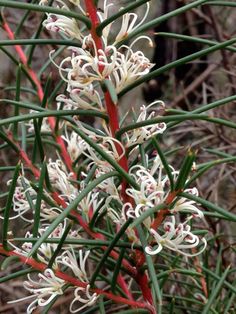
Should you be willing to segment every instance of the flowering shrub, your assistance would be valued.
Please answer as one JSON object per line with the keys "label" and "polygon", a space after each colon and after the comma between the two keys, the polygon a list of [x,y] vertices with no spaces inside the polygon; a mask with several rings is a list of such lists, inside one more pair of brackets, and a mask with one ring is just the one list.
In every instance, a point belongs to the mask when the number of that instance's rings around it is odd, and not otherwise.
{"label": "flowering shrub", "polygon": [[[66,55],[55,58],[57,51],[50,51],[49,55],[65,86],[64,91],[56,96],[57,110],[48,109],[47,97],[32,69],[28,66],[24,51],[19,46],[15,46],[27,74],[36,87],[41,106],[27,105],[31,112],[26,116],[25,131],[27,137],[35,136],[34,149],[38,158],[32,161],[29,150],[24,150],[12,129],[17,130],[18,122],[23,120],[21,115],[8,121],[12,127],[2,132],[2,139],[18,153],[19,161],[12,178],[8,182],[9,192],[5,206],[1,214],[3,221],[3,240],[0,250],[1,255],[19,258],[24,268],[14,275],[26,274],[28,278],[22,283],[26,293],[26,298],[13,300],[8,303],[28,300],[26,313],[32,313],[37,309],[48,312],[56,301],[68,291],[72,292],[68,311],[72,313],[84,313],[90,309],[95,312],[99,307],[102,313],[117,302],[133,313],[139,313],[139,309],[152,313],[158,313],[163,304],[164,279],[158,280],[155,260],[176,259],[183,255],[185,261],[191,264],[193,260],[198,270],[191,275],[201,276],[199,257],[206,249],[207,241],[203,231],[196,227],[204,218],[203,205],[224,217],[228,217],[235,221],[235,216],[199,197],[199,193],[193,182],[206,168],[195,169],[195,152],[189,149],[178,171],[167,160],[167,156],[161,148],[160,139],[169,127],[168,122],[178,122],[193,117],[183,111],[173,115],[166,115],[164,103],[159,100],[147,105],[143,105],[133,115],[131,124],[129,115],[122,120],[119,115],[120,95],[149,76],[154,65],[137,47],[137,41],[152,47],[152,39],[141,34],[127,45],[126,40],[141,28],[149,13],[149,1],[133,1],[130,7],[145,6],[145,13],[143,17],[130,12],[131,7],[122,8],[113,16],[111,10],[113,3],[105,0],[100,11],[92,0],[85,1],[73,0],[65,1],[55,0],[50,8],[50,1],[42,0],[36,9],[45,11],[46,17],[42,24],[48,31],[59,33],[65,42],[70,42]],[[23,221],[27,229],[23,238],[17,238],[18,230],[9,229],[11,221]],[[206,283],[204,279],[195,284],[201,288],[200,297],[207,303]],[[52,138],[56,153],[45,149],[44,142],[49,134]],[[84,118],[90,115],[96,118],[97,127],[87,124]],[[13,35],[5,20],[3,26],[11,39]],[[120,28],[116,32],[115,21],[119,17]],[[201,116],[205,121],[213,118]],[[78,13],[73,14],[72,4]],[[172,261],[167,269],[171,272]],[[15,102],[22,106],[17,98]]]}

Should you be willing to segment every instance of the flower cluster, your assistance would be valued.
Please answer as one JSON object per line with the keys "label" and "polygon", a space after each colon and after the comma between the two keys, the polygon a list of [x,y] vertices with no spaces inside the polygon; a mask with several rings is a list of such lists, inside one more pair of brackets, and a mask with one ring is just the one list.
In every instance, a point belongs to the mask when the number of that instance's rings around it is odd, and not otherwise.
{"label": "flower cluster", "polygon": [[[27,308],[26,313],[29,314],[33,313],[34,310],[39,307],[44,307],[51,303],[58,296],[63,295],[65,289],[67,285],[66,281],[60,278],[55,274],[55,270],[49,269],[45,269],[44,273],[38,273],[33,279],[31,275],[27,274],[28,280],[23,283],[24,288],[32,294],[22,299],[8,302],[9,303],[14,303],[20,301],[34,299]],[[56,258],[56,265],[66,268],[73,272],[75,278],[86,285],[82,287],[72,288],[74,291],[74,297],[70,305],[70,313],[76,313],[81,312],[84,308],[88,306],[92,306],[98,298],[98,294],[90,292],[90,285],[88,284],[88,280],[85,268],[86,259],[87,259],[90,252],[89,251],[85,252],[84,257],[82,250],[79,250],[79,265],[73,248],[69,249],[64,251],[61,255]]]}
{"label": "flower cluster", "polygon": [[[138,126],[130,127],[118,137],[104,118],[98,129],[90,126],[76,117],[60,124],[61,139],[67,147],[67,152],[71,162],[71,167],[67,167],[60,152],[47,158],[45,179],[40,195],[37,187],[23,171],[18,179],[13,198],[13,214],[10,219],[20,218],[29,223],[33,223],[37,207],[40,212],[40,221],[36,238],[41,238],[48,234],[54,220],[59,223],[39,247],[34,257],[44,266],[44,273],[29,276],[23,287],[32,294],[24,299],[33,299],[26,312],[31,314],[36,307],[44,307],[63,293],[66,288],[73,289],[74,296],[69,309],[71,313],[82,312],[85,308],[95,304],[99,296],[96,289],[90,287],[90,272],[85,264],[92,254],[91,265],[100,258],[100,250],[96,251],[96,244],[91,251],[80,245],[78,240],[92,238],[109,240],[105,227],[118,233],[124,224],[132,222],[126,229],[125,234],[132,249],[135,245],[142,246],[135,224],[138,220],[145,230],[147,245],[141,247],[142,252],[151,255],[161,254],[162,250],[168,249],[189,257],[199,254],[206,248],[206,240],[197,236],[191,231],[193,219],[203,219],[203,214],[195,202],[175,195],[172,202],[167,201],[171,191],[169,178],[158,154],[153,150],[145,150],[147,141],[165,131],[167,126],[161,119],[160,111],[165,107],[163,101],[156,101],[146,106],[144,104],[132,121]],[[101,37],[102,48],[98,46],[92,34],[83,32],[79,23],[74,19],[63,15],[48,13],[43,25],[48,29],[76,42],[81,47],[68,47],[68,56],[58,64],[53,60],[53,52],[49,53],[51,60],[57,67],[61,77],[66,83],[66,93],[57,96],[58,108],[89,110],[96,113],[109,115],[104,94],[104,81],[109,80],[117,96],[125,88],[150,71],[153,65],[143,53],[134,48],[138,40],[145,40],[152,46],[151,40],[145,36],[140,36],[128,46],[121,43],[130,33],[141,25],[146,18],[149,10],[149,4],[146,4],[146,13],[139,23],[136,13],[126,13],[122,16],[120,29],[114,36],[113,21],[103,29]],[[17,248],[12,241],[8,241],[16,253],[27,258],[33,247],[35,232],[27,231],[24,244]],[[79,0],[71,0],[67,6],[62,0],[55,0],[55,6],[68,12],[73,4],[82,14],[86,15],[84,7]],[[105,0],[103,10],[97,14],[101,23],[108,18],[112,4]],[[157,217],[164,208],[168,214],[159,223],[157,231],[156,224]],[[41,133],[49,131],[50,127],[47,119],[43,119]],[[178,172],[169,166],[173,181],[177,180]],[[198,192],[195,187],[184,191],[197,196]],[[122,288],[126,284],[124,278],[117,276]],[[31,120],[28,124],[28,132],[34,131]],[[48,1],[42,0],[40,5],[45,5]],[[67,241],[59,243],[64,237]],[[71,282],[67,277],[76,279]],[[125,175],[131,179],[126,181]],[[98,231],[92,228],[98,226]],[[133,267],[135,273],[138,267]],[[108,118],[112,121],[112,114]]]}
{"label": "flower cluster", "polygon": [[[117,44],[136,28],[145,20],[149,10],[149,4],[147,4],[147,9],[144,18],[137,24],[138,15],[131,13],[123,14],[121,27],[113,42],[111,39],[115,37],[112,33],[112,23],[105,27],[102,35],[103,49],[98,49],[94,40],[91,34],[86,35],[82,35],[79,25],[75,20],[61,15],[47,14],[47,18],[44,22],[44,26],[49,30],[66,35],[70,39],[77,40],[82,48],[70,47],[68,49],[70,55],[64,59],[57,65],[51,57],[52,62],[56,65],[62,78],[67,84],[68,96],[62,95],[57,96],[57,100],[64,103],[66,108],[95,109],[103,112],[105,109],[100,98],[99,82],[103,82],[104,79],[108,79],[112,82],[117,93],[136,80],[140,77],[148,73],[154,65],[149,60],[141,51],[135,51],[134,46],[138,40],[147,40],[150,46],[152,44],[151,40],[145,36],[141,36],[134,41],[130,46],[122,45],[117,49]],[[98,13],[101,23],[108,17],[110,8],[112,4],[108,4],[108,1],[104,1],[103,13]],[[65,10],[70,10],[61,0],[56,0],[58,7]],[[84,14],[86,14],[78,1],[70,1]]]}

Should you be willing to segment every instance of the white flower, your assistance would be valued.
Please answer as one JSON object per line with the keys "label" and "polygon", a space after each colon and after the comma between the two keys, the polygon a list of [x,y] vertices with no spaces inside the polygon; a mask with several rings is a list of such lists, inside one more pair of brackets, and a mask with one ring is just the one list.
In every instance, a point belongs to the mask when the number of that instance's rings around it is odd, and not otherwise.
{"label": "white flower", "polygon": [[[41,134],[42,133],[51,133],[51,129],[48,118],[43,118],[42,121],[40,129]],[[33,120],[30,120],[24,124],[28,127],[28,132],[31,133],[33,133],[35,130]],[[38,112],[34,110],[30,110],[30,114],[37,113],[38,113]]]}
{"label": "white flower", "polygon": [[47,207],[44,202],[42,202],[41,207],[40,217],[42,218],[41,220],[42,222],[47,221],[53,221],[62,211],[62,209],[57,207]]}
{"label": "white flower", "polygon": [[[43,25],[49,30],[55,32],[59,32],[65,35],[70,39],[76,39],[80,41],[81,42],[83,38],[83,36],[80,30],[77,22],[74,18],[66,17],[67,16],[51,13],[46,13],[48,18],[44,20]],[[57,1],[53,1],[58,3],[57,8],[68,11],[71,10],[65,4],[64,2],[60,0],[55,0]],[[75,1],[71,0],[69,1],[75,4],[83,11],[81,6],[80,5],[80,1]],[[39,3],[42,5],[47,4],[44,0]]]}
{"label": "white flower", "polygon": [[[91,251],[86,251],[84,255],[82,250],[79,250],[79,254],[77,258],[74,251],[72,247],[70,250],[68,250],[64,251],[61,255],[56,258],[56,261],[57,265],[60,265],[68,267],[80,281],[84,282],[88,282],[87,273],[86,274],[85,264],[90,252]],[[79,265],[77,260],[77,259],[79,259]]]}
{"label": "white flower", "polygon": [[[201,218],[205,217],[201,210],[194,205],[195,203],[195,201],[189,200],[183,197],[181,197],[175,204],[173,208],[171,210],[172,213],[181,212],[182,210],[189,211],[193,214],[191,215]],[[197,196],[199,195],[198,192],[197,188],[191,188],[193,189],[188,189],[184,190],[184,192]]]}
{"label": "white flower", "polygon": [[28,222],[32,222],[33,221],[28,219],[23,215],[25,214],[30,210],[31,210],[33,214],[33,210],[27,199],[26,194],[27,192],[31,199],[34,206],[36,203],[36,198],[37,194],[33,189],[32,187],[28,187],[27,190],[20,186],[19,186],[15,188],[15,190],[13,198],[13,211],[17,213],[17,215],[13,217],[9,218],[12,219],[14,219],[18,217],[19,217]]}
{"label": "white flower", "polygon": [[101,98],[98,92],[94,89],[93,84],[92,86],[91,84],[87,86],[82,88],[75,88],[70,91],[70,98],[68,98],[64,95],[58,95],[56,99],[57,101],[62,102],[66,105],[62,109],[67,109],[72,110],[70,109],[98,110],[103,113],[105,109],[104,109]]}
{"label": "white flower", "polygon": [[[34,211],[27,198],[27,197],[31,199],[33,207],[36,203],[37,194],[35,191],[30,185],[30,182],[25,178],[21,175],[20,174],[17,181],[17,185],[14,192],[13,199],[12,203],[13,211],[15,214],[8,219],[12,220],[18,218],[18,217],[24,220],[24,221],[32,223],[32,219],[29,219],[30,216],[25,214],[28,214],[30,210],[32,215]],[[24,188],[22,184],[22,179],[23,180],[25,184]],[[3,219],[3,216],[0,215],[0,219]],[[8,184],[11,182],[9,180]]]}
{"label": "white flower", "polygon": [[[106,220],[108,216],[116,226],[118,231],[122,226],[122,225],[126,222],[128,217],[129,217],[133,218],[129,215],[129,206],[133,206],[129,203],[123,204],[120,199],[119,195],[112,195],[107,197],[104,205],[100,210],[101,213],[105,211],[107,211],[107,215],[103,216]],[[130,242],[134,243],[138,243],[139,241],[135,233],[134,229],[129,226],[126,230],[127,237],[129,238]],[[111,203],[112,201],[116,202],[117,207],[113,208]],[[121,209],[117,208],[120,207]]]}
{"label": "white flower", "polygon": [[[78,121],[77,120],[77,125],[81,131],[82,131],[91,139],[105,152],[112,158],[117,161],[118,161],[123,157],[125,153],[125,149],[122,143],[116,139],[110,136],[110,132],[109,130],[105,128],[106,133],[102,133],[105,135],[100,135],[86,128]],[[88,145],[86,151],[83,151],[83,154],[91,160],[90,166],[94,164],[98,165],[97,166],[102,168],[102,170],[107,169],[108,171],[112,169],[112,166],[106,161],[102,159],[92,147]],[[118,151],[117,147],[118,145],[121,149],[121,153],[119,152]],[[105,134],[108,133],[108,136]]]}
{"label": "white flower", "polygon": [[55,297],[59,295],[63,295],[63,287],[66,283],[65,281],[55,276],[54,272],[50,269],[46,269],[43,274],[39,273],[37,280],[32,279],[28,273],[28,280],[23,283],[24,288],[29,291],[32,295],[24,298],[8,302],[9,303],[13,303],[34,298],[34,299],[27,308],[26,313],[31,314],[38,306],[43,307],[50,303]]}
{"label": "white flower", "polygon": [[[45,264],[48,264],[58,246],[58,243],[49,243],[46,242],[42,243],[37,251],[37,259],[41,262]],[[10,242],[10,245],[14,247],[15,251],[16,251],[25,256],[27,256],[30,252],[33,246],[31,242],[27,242],[27,239],[29,239],[33,237],[33,236],[29,231],[25,234],[25,238],[26,242],[23,243],[21,248],[16,247],[13,243]],[[65,220],[63,225],[62,223],[58,225],[50,235],[48,238],[61,238],[65,230],[67,222],[67,220]],[[50,225],[44,225],[43,227],[38,230],[38,237],[41,237],[45,232],[49,226]],[[57,266],[56,262],[54,262],[53,267],[56,268]],[[78,238],[78,234],[76,237],[71,236],[69,237],[76,238]],[[63,248],[67,248],[69,246],[64,245]]]}
{"label": "white flower", "polygon": [[67,144],[67,150],[70,156],[72,161],[74,161],[88,148],[88,144],[76,133],[77,132],[71,131],[69,135],[67,127],[65,127],[65,135],[63,135],[61,136]]}
{"label": "white flower", "polygon": [[[97,187],[100,190],[107,193],[107,194],[112,196],[114,197],[118,196],[119,198],[119,193],[120,187],[117,187],[115,183],[115,179],[114,177],[110,177],[100,183]],[[103,166],[105,167],[100,167],[96,169],[95,173],[95,177],[97,178],[111,171],[113,169],[109,166]]]}
{"label": "white flower", "polygon": [[[74,296],[75,296],[71,304],[70,305],[70,312],[72,313],[76,313],[84,309],[84,308],[92,306],[97,300],[99,296],[96,293],[90,294],[89,289],[90,289],[90,285],[86,285],[88,286],[85,288],[79,287],[75,289]],[[75,303],[79,303],[79,307],[76,307],[74,310],[73,307],[75,307]],[[81,303],[83,304],[85,305],[81,305]],[[84,297],[80,296],[83,295]],[[82,313],[81,311],[80,313]]]}
{"label": "white flower", "polygon": [[[99,11],[97,13],[100,20],[100,22],[101,22],[105,21],[108,17],[109,13],[109,8],[114,5],[113,3],[107,4],[108,0],[104,0],[104,3],[103,12]],[[107,45],[108,38],[110,33],[111,27],[113,23],[114,22],[110,22],[105,28],[103,28],[102,34],[102,38],[105,45]]]}
{"label": "white flower", "polygon": [[74,199],[78,193],[77,189],[71,184],[70,180],[70,176],[66,171],[65,167],[61,160],[59,159],[54,162],[50,159],[47,165],[48,172],[50,181],[53,187],[57,189],[61,194],[60,196],[65,198],[65,199],[70,201]]}
{"label": "white flower", "polygon": [[71,47],[69,48],[72,52],[71,56],[67,57],[61,62],[59,66],[52,60],[52,61],[58,68],[60,75],[65,82],[67,82],[67,91],[71,92],[74,89],[86,89],[87,94],[86,96],[88,99],[88,92],[90,92],[92,97],[94,87],[90,86],[95,82],[102,82],[105,78],[109,79],[113,82],[116,92],[119,93],[124,88],[135,81],[142,76],[148,73],[154,65],[144,55],[141,51],[134,52],[129,46],[121,46],[118,51],[116,47],[111,45],[104,47],[104,50],[97,50],[94,42],[90,35],[85,37],[83,41],[84,43],[82,48]]}
{"label": "white flower", "polygon": [[[142,144],[143,143],[155,135],[160,134],[164,132],[166,128],[166,124],[162,122],[163,123],[158,123],[136,128],[135,129],[125,133],[126,141],[126,147],[130,147],[134,145]],[[140,113],[136,121],[136,122],[140,122],[149,120],[154,118],[156,113],[155,109],[153,107],[157,105],[162,106],[160,107],[164,108],[164,103],[161,101],[156,101],[147,106],[141,106],[140,111]],[[151,107],[152,109],[151,113],[148,114],[148,112]]]}
{"label": "white flower", "polygon": [[[83,256],[83,251],[79,249],[78,256],[76,256],[74,251],[75,250],[71,249],[64,252],[63,252],[61,256],[57,257],[56,260],[57,264],[68,267],[79,280],[85,283],[88,283],[88,279],[85,265],[88,257],[90,253],[90,251],[86,251]],[[91,295],[89,291],[90,287],[89,284],[85,287],[87,288],[80,287],[76,288],[74,294],[75,296],[70,306],[70,312],[73,313],[80,311],[86,307],[93,305],[96,301],[98,297],[96,293],[95,293]],[[73,309],[75,303],[77,303],[77,302],[81,303],[84,305],[78,307],[75,309]],[[85,298],[81,296],[81,295],[85,296]]]}
{"label": "white flower", "polygon": [[141,21],[135,25],[135,24],[138,19],[138,15],[135,13],[127,13],[122,16],[122,22],[120,30],[116,37],[114,44],[116,44],[120,41],[124,39],[133,31],[143,24],[143,23],[147,17],[148,13],[149,13],[150,5],[148,2],[146,5],[147,7],[145,11],[145,14]]}
{"label": "white flower", "polygon": [[[117,61],[117,56],[121,54],[117,52],[117,49],[113,46],[108,46],[104,48],[104,51],[100,49],[98,51],[94,41],[90,34],[84,38],[82,48],[70,47],[67,49],[71,50],[72,55],[66,58],[61,62],[59,66],[52,60],[53,63],[58,67],[60,75],[64,81],[68,83],[67,91],[71,92],[70,91],[75,88],[83,89],[84,88],[91,92],[93,88],[88,86],[95,81],[102,81],[113,73],[114,69],[118,66]],[[92,92],[90,97],[93,96]]]}
{"label": "white flower", "polygon": [[[83,214],[87,217],[87,221],[88,220],[101,204],[103,202],[103,198],[102,197],[99,201],[99,192],[97,192],[93,190],[87,194],[79,204],[78,209],[79,210],[81,210]],[[81,187],[83,190],[83,183]]]}
{"label": "white flower", "polygon": [[[131,49],[132,45],[130,47],[126,46],[121,46],[116,56],[116,66],[112,73],[111,78],[115,87],[117,93],[121,92],[125,87],[131,84],[141,77],[149,73],[149,72],[154,65],[150,61],[140,50],[135,52]],[[112,55],[111,58],[115,58]]]}
{"label": "white flower", "polygon": [[[149,3],[147,3],[145,13],[143,17],[140,22],[136,23],[138,19],[138,15],[135,13],[125,13],[122,17],[122,22],[119,21],[120,26],[119,31],[115,38],[115,42],[112,44],[115,45],[122,40],[126,38],[129,34],[140,26],[145,20],[146,19],[149,12],[150,7]],[[105,21],[109,16],[109,11],[110,7],[114,5],[114,3],[107,3],[110,1],[106,0],[104,0],[103,12],[98,12],[98,14],[100,21],[101,22]],[[107,44],[108,39],[110,36],[111,27],[114,22],[110,22],[104,29],[103,27],[102,37],[104,44]],[[121,11],[124,8],[120,8]]]}
{"label": "white flower", "polygon": [[54,272],[50,269],[46,269],[43,274],[38,274],[39,280],[33,280],[28,274],[28,280],[23,283],[24,288],[36,296],[36,300],[35,300],[28,306],[27,310],[27,314],[32,313],[36,306],[41,306],[43,307],[50,303],[57,295],[61,295],[63,294],[63,290],[62,289],[65,284],[65,281],[55,276]]}
{"label": "white flower", "polygon": [[155,159],[152,169],[155,166],[155,172],[152,172],[144,167],[140,165],[136,165],[132,167],[129,172],[130,174],[139,185],[141,190],[138,190],[131,188],[126,189],[126,193],[133,198],[137,207],[135,211],[136,218],[139,216],[139,210],[143,207],[147,208],[156,206],[163,202],[165,198],[165,186],[168,180],[168,177],[162,175],[162,170],[163,166],[159,161],[159,157]]}
{"label": "white flower", "polygon": [[203,248],[199,252],[195,253],[188,253],[184,251],[186,250],[196,248],[200,242],[198,236],[191,233],[191,229],[190,225],[187,225],[188,219],[183,223],[181,223],[176,226],[175,216],[171,216],[171,221],[165,222],[164,227],[165,234],[161,235],[156,231],[154,229],[150,229],[150,233],[154,238],[157,244],[157,248],[147,247],[145,248],[145,252],[151,255],[155,255],[161,252],[161,250],[165,247],[169,249],[177,252],[181,254],[189,257],[198,255],[202,253],[205,249],[207,244],[205,239],[203,237],[201,240],[203,243]]}

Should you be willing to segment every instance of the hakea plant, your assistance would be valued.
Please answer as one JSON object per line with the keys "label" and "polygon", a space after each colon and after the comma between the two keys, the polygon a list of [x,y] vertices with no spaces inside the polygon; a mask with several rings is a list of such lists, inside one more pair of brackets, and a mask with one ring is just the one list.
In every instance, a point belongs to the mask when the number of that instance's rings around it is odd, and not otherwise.
{"label": "hakea plant", "polygon": [[[128,45],[124,44],[127,37],[145,21],[149,10],[149,2],[144,0],[145,14],[141,18],[123,8],[118,13],[120,25],[117,34],[114,19],[109,21],[113,4],[108,0],[103,1],[103,8],[98,10],[94,0],[70,0],[66,3],[61,0],[54,0],[53,5],[57,13],[47,12],[43,25],[47,30],[58,33],[67,40],[74,41],[75,45],[67,48],[67,56],[56,62],[52,50],[49,55],[66,86],[64,94],[57,94],[57,116],[61,116],[59,124],[51,110],[47,116],[33,108],[26,125],[29,136],[36,135],[38,148],[41,153],[41,162],[33,163],[27,154],[10,134],[8,139],[18,152],[21,161],[16,168],[14,176],[8,183],[10,191],[5,208],[1,216],[4,220],[3,243],[0,247],[0,254],[17,257],[27,268],[21,273],[28,274],[23,284],[26,294],[25,298],[8,302],[28,301],[26,313],[33,313],[35,309],[48,311],[58,298],[72,290],[68,313],[85,313],[88,307],[97,311],[103,298],[110,301],[106,304],[119,303],[126,308],[146,310],[155,314],[162,304],[160,288],[152,262],[154,258],[162,258],[164,251],[174,257],[184,256],[185,260],[202,254],[207,244],[205,238],[193,226],[205,217],[196,200],[200,200],[197,189],[191,186],[191,172],[194,168],[195,153],[189,150],[180,170],[176,170],[169,164],[159,145],[159,139],[167,128],[162,115],[166,109],[164,103],[158,100],[148,105],[143,105],[133,115],[133,125],[122,127],[119,117],[119,93],[148,73],[154,66],[142,51],[135,49],[138,41],[152,46],[152,39],[141,34]],[[15,47],[30,77],[36,84],[39,98],[42,102],[45,96],[37,78],[24,61],[26,56],[20,46]],[[55,154],[45,153],[41,139],[50,132],[54,136],[58,149]],[[9,231],[9,222],[20,220],[26,223],[27,231],[24,238],[16,238],[16,230]],[[94,115],[98,128],[91,127],[79,118],[85,114]],[[82,17],[80,23],[75,18],[58,13],[70,12],[72,6],[79,10]],[[6,21],[4,27],[11,39],[13,35]],[[47,0],[39,2],[46,10],[50,4]],[[81,24],[86,20],[88,28]]]}

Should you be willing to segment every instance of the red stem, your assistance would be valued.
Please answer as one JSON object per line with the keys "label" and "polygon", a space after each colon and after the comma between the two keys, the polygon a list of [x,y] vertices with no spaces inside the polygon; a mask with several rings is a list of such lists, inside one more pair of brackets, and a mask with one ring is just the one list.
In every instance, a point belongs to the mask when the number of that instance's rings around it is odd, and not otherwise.
{"label": "red stem", "polygon": [[21,160],[25,162],[25,163],[30,169],[34,175],[37,180],[40,176],[40,172],[38,168],[33,165],[27,154],[24,150],[22,150],[19,144],[14,141],[13,137],[11,132],[8,132],[7,134],[9,138],[16,147],[17,145],[17,147],[19,151],[19,156]]}
{"label": "red stem", "polygon": [[[43,98],[44,98],[44,94],[42,86],[36,74],[33,70],[33,69],[29,67],[28,63],[27,58],[21,46],[19,45],[14,45],[15,49],[20,59],[32,81],[33,81],[36,87],[39,100],[42,102]],[[76,178],[76,176],[73,171],[72,162],[70,157],[68,153],[64,142],[60,136],[55,134],[54,137],[55,135],[56,142],[60,145],[61,151],[61,156],[62,156],[69,171],[73,173],[74,174],[74,178]],[[15,38],[14,34],[11,29],[9,25],[5,20],[2,25],[4,30],[5,30],[8,35],[9,39],[14,40]],[[55,118],[53,117],[48,117],[48,121],[53,132],[54,131],[55,125]]]}
{"label": "red stem", "polygon": [[[147,304],[143,303],[124,298],[113,294],[114,293],[104,291],[101,289],[91,289],[91,291],[96,293],[99,295],[103,295],[117,303],[120,303],[129,305],[136,308],[145,308],[150,310],[151,312],[152,308],[149,304]],[[48,267],[44,264],[40,262],[38,262],[31,258],[29,258],[18,253],[14,251],[6,251],[0,243],[0,253],[6,256],[17,256],[23,263],[28,265],[42,272]],[[57,277],[75,286],[86,288],[88,284],[89,283],[82,282],[77,279],[70,276],[59,270],[55,270],[54,272]]]}
{"label": "red stem", "polygon": [[[107,112],[109,117],[109,126],[111,130],[112,136],[115,138],[116,133],[119,129],[119,120],[117,106],[113,103],[109,92],[107,90],[104,94],[106,105]],[[86,0],[85,2],[88,14],[90,18],[92,26],[91,33],[97,49],[103,49],[102,39],[96,34],[96,28],[99,24],[97,13],[97,9],[95,5],[93,0]],[[143,294],[144,299],[148,301],[151,305],[153,302],[151,291],[148,285],[148,279],[145,273],[139,274],[138,272],[135,277],[138,283]],[[125,192],[127,187],[127,183],[124,179],[122,183],[122,188],[121,195],[124,201],[124,202],[128,202],[132,201]],[[119,165],[128,173],[128,161],[125,155],[119,161]],[[122,151],[120,146],[116,144],[117,151],[121,156]],[[156,313],[152,306],[152,313]],[[102,67],[100,67],[100,72],[102,72]]]}

